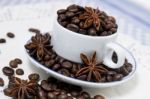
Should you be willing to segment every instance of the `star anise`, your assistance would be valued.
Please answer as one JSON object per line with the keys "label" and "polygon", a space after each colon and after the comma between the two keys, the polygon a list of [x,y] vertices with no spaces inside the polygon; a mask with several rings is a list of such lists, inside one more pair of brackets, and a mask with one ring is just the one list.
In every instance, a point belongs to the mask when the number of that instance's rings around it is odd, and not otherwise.
{"label": "star anise", "polygon": [[9,85],[8,88],[4,89],[4,91],[5,95],[18,99],[36,99],[37,89],[38,91],[38,86],[37,82],[36,82],[25,80],[20,79],[20,78],[15,77],[13,78],[14,82],[13,80]]}
{"label": "star anise", "polygon": [[103,74],[109,71],[107,69],[103,67],[102,62],[97,62],[96,53],[95,51],[94,53],[90,59],[85,55],[82,53],[80,56],[83,62],[83,66],[85,67],[81,68],[78,72],[77,70],[76,76],[78,77],[83,75],[87,75],[87,79],[85,80],[89,81],[93,80],[97,82],[99,82],[101,79],[101,74]]}
{"label": "star anise", "polygon": [[51,47],[50,42],[51,37],[48,33],[43,35],[38,33],[36,35],[31,38],[31,43],[30,41],[27,45],[26,43],[25,47],[28,51],[29,50],[31,55],[35,55],[40,61],[44,56],[44,55],[49,54],[49,50],[52,49],[52,45]]}
{"label": "star anise", "polygon": [[91,26],[92,25],[96,27],[96,30],[99,30],[101,23],[100,16],[100,12],[98,8],[96,9],[94,9],[90,7],[85,7],[85,12],[79,16],[79,20],[80,19],[85,21],[83,27],[83,28],[87,28]]}

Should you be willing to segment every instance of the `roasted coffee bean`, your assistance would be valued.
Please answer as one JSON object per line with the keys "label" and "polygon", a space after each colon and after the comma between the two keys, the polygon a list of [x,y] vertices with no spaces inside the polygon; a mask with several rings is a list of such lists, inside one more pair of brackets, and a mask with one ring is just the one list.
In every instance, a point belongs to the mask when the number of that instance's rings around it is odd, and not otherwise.
{"label": "roasted coffee bean", "polygon": [[111,75],[107,75],[107,81],[109,82],[113,81],[113,77]]}
{"label": "roasted coffee bean", "polygon": [[44,60],[45,61],[46,61],[50,60],[50,56],[49,55],[45,55]]}
{"label": "roasted coffee bean", "polygon": [[76,73],[78,69],[77,70],[77,66],[78,65],[74,64],[73,63],[71,71],[74,75]]}
{"label": "roasted coffee bean", "polygon": [[57,11],[57,14],[64,14],[66,11],[66,9],[61,9]]}
{"label": "roasted coffee bean", "polygon": [[50,60],[46,62],[45,61],[45,65],[50,67],[54,65],[55,61],[56,60]]}
{"label": "roasted coffee bean", "polygon": [[78,6],[76,5],[71,5],[66,9],[69,11],[73,12],[77,12],[78,10]]}
{"label": "roasted coffee bean", "polygon": [[115,28],[111,28],[110,31],[113,31],[111,32],[116,33],[117,31],[117,29]]}
{"label": "roasted coffee bean", "polygon": [[106,99],[104,97],[100,95],[96,95],[95,97],[94,95],[94,99]]}
{"label": "roasted coffee bean", "polygon": [[4,67],[2,70],[5,75],[8,76],[12,76],[14,74],[14,70],[12,68],[8,67]]}
{"label": "roasted coffee bean", "polygon": [[80,94],[80,92],[76,91],[72,91],[70,94],[74,97],[78,97]]}
{"label": "roasted coffee bean", "polygon": [[86,35],[87,33],[88,32],[84,29],[79,29],[79,33],[84,34]]}
{"label": "roasted coffee bean", "polygon": [[42,88],[38,87],[38,98],[41,99],[47,99],[46,94],[43,90]]}
{"label": "roasted coffee bean", "polygon": [[71,96],[68,96],[67,99],[75,99]]}
{"label": "roasted coffee bean", "polygon": [[66,90],[62,90],[61,89],[60,94],[67,94],[67,91]]}
{"label": "roasted coffee bean", "polygon": [[62,63],[63,68],[70,69],[72,68],[72,63],[68,61],[66,61]]}
{"label": "roasted coffee bean", "polygon": [[69,71],[66,69],[62,69],[57,72],[59,73],[69,77],[70,75]]}
{"label": "roasted coffee bean", "polygon": [[66,14],[66,17],[70,18],[74,16],[75,14],[72,12],[66,12],[65,16]]}
{"label": "roasted coffee bean", "polygon": [[52,71],[53,69],[54,71],[59,69],[61,67],[60,64],[56,64],[52,67]]}
{"label": "roasted coffee bean", "polygon": [[9,32],[8,31],[7,36],[10,38],[14,38],[15,36],[13,33]]}
{"label": "roasted coffee bean", "polygon": [[123,76],[122,74],[116,74],[115,76],[114,74],[113,80],[116,81],[122,80]]}
{"label": "roasted coffee bean", "polygon": [[18,65],[17,61],[13,60],[12,59],[9,63],[10,67],[15,68],[19,67],[18,66]]}
{"label": "roasted coffee bean", "polygon": [[39,32],[41,31],[35,28],[29,28],[29,32],[37,33],[41,33]]}
{"label": "roasted coffee bean", "polygon": [[67,99],[68,95],[67,97],[67,94],[60,94],[58,97],[58,99]]}
{"label": "roasted coffee bean", "polygon": [[108,19],[109,20],[113,22],[114,23],[116,23],[116,21],[114,17],[113,16],[109,16]]}
{"label": "roasted coffee bean", "polygon": [[106,82],[106,77],[102,77],[100,80],[100,82]]}
{"label": "roasted coffee bean", "polygon": [[16,61],[18,64],[22,64],[22,60],[18,58],[15,58],[14,61]]}
{"label": "roasted coffee bean", "polygon": [[84,22],[80,22],[79,25],[80,28],[83,29],[84,29]]}
{"label": "roasted coffee bean", "polygon": [[42,81],[41,83],[41,87],[46,91],[52,91],[54,89],[51,88],[51,84],[46,81]]}
{"label": "roasted coffee bean", "polygon": [[80,20],[78,18],[74,18],[73,20],[72,18],[72,23],[75,24],[79,24]]}
{"label": "roasted coffee bean", "polygon": [[59,23],[61,24],[61,25],[65,27],[67,26],[68,22],[67,21],[63,21]]}
{"label": "roasted coffee bean", "polygon": [[[49,91],[47,95],[48,99],[63,99],[61,98],[57,98],[57,96],[51,92],[50,93]],[[67,99],[66,97],[65,99]]]}
{"label": "roasted coffee bean", "polygon": [[73,24],[68,24],[67,27],[67,29],[72,30],[70,31],[78,32],[79,28],[77,25]]}
{"label": "roasted coffee bean", "polygon": [[81,95],[82,97],[83,95],[84,99],[91,99],[91,98],[90,94],[86,92],[82,92]]}
{"label": "roasted coffee bean", "polygon": [[57,96],[60,94],[60,91],[54,91],[53,94]]}
{"label": "roasted coffee bean", "polygon": [[16,72],[17,75],[23,75],[24,73],[23,69],[17,69]]}
{"label": "roasted coffee bean", "polygon": [[110,71],[106,73],[109,75],[113,75],[118,74],[114,71]]}
{"label": "roasted coffee bean", "polygon": [[110,30],[112,27],[113,29],[113,25],[114,24],[110,23],[106,25],[105,28],[106,30]]}
{"label": "roasted coffee bean", "polygon": [[102,36],[107,36],[107,32],[105,31],[100,34]]}
{"label": "roasted coffee bean", "polygon": [[4,86],[4,82],[3,78],[0,77],[0,86],[3,87]]}
{"label": "roasted coffee bean", "polygon": [[92,36],[97,36],[96,29],[95,28],[91,28],[88,30],[88,34]]}
{"label": "roasted coffee bean", "polygon": [[79,96],[75,99],[86,99],[82,96]]}
{"label": "roasted coffee bean", "polygon": [[67,18],[65,14],[60,14],[59,17],[60,20],[63,21],[67,19],[65,18]]}
{"label": "roasted coffee bean", "polygon": [[33,73],[28,76],[29,80],[35,81],[39,81],[40,77],[39,74],[35,73]]}
{"label": "roasted coffee bean", "polygon": [[6,43],[6,40],[4,38],[0,38],[0,43]]}
{"label": "roasted coffee bean", "polygon": [[106,32],[109,33],[106,35],[110,35],[114,33],[111,31]]}

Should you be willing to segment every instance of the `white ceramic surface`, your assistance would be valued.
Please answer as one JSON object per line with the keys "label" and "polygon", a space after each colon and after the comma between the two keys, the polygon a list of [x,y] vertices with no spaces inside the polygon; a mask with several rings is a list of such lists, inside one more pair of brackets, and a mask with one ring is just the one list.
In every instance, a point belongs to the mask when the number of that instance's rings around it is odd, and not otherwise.
{"label": "white ceramic surface", "polygon": [[120,45],[118,43],[118,47],[119,46],[123,49],[123,53],[127,56],[126,57],[128,60],[133,66],[132,72],[127,76],[125,77],[120,81],[109,82],[103,83],[99,83],[84,81],[76,79],[62,75],[54,71],[47,68],[43,65],[42,65],[30,56],[27,52],[26,50],[26,53],[28,58],[31,62],[32,64],[33,62],[33,65],[44,70],[46,72],[55,78],[56,78],[62,81],[72,84],[81,86],[85,87],[96,88],[109,87],[121,84],[131,79],[134,75],[137,69],[137,65],[136,60],[132,54],[126,49]]}
{"label": "white ceramic surface", "polygon": [[[52,43],[53,47],[57,54],[67,59],[75,62],[80,63],[82,62],[80,56],[81,53],[83,53],[89,56],[95,51],[96,51],[98,60],[101,61],[103,61],[103,63],[111,68],[118,68],[123,65],[125,58],[125,56],[120,46],[118,46],[115,42],[117,38],[118,33],[115,33],[111,35],[107,36],[96,36],[96,37],[84,35],[77,33],[71,31],[63,27],[59,24],[57,20],[54,20],[54,23],[52,37]],[[118,62],[116,63],[113,62],[111,58],[112,56],[113,51],[115,51],[117,54],[118,58]]]}

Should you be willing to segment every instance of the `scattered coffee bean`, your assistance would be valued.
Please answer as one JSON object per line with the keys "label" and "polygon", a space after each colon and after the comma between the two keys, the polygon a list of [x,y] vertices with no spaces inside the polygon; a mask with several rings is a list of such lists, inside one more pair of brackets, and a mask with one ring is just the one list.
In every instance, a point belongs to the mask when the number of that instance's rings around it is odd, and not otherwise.
{"label": "scattered coffee bean", "polygon": [[33,28],[29,28],[29,31],[35,33],[40,33],[40,30]]}
{"label": "scattered coffee bean", "polygon": [[5,75],[8,76],[12,76],[14,74],[14,70],[12,68],[8,67],[4,67],[2,70]]}
{"label": "scattered coffee bean", "polygon": [[6,43],[6,40],[4,38],[0,38],[0,43]]}
{"label": "scattered coffee bean", "polygon": [[22,60],[18,58],[17,58],[13,61],[15,61],[19,64],[22,64]]}
{"label": "scattered coffee bean", "polygon": [[39,81],[40,77],[39,74],[35,73],[33,73],[28,76],[29,80],[34,81]]}
{"label": "scattered coffee bean", "polygon": [[0,87],[3,87],[4,85],[4,81],[0,76]]}
{"label": "scattered coffee bean", "polygon": [[23,75],[24,73],[23,69],[17,69],[16,72],[17,75]]}
{"label": "scattered coffee bean", "polygon": [[10,38],[14,38],[15,36],[13,33],[9,32],[8,31],[7,36]]}
{"label": "scattered coffee bean", "polygon": [[19,67],[18,66],[18,65],[17,61],[13,60],[12,59],[9,63],[10,67],[15,68]]}

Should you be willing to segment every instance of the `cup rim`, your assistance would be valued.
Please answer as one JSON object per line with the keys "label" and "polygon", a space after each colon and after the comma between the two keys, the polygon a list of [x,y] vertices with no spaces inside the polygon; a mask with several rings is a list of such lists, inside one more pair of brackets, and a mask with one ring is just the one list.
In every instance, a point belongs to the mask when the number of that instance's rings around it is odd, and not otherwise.
{"label": "cup rim", "polygon": [[[115,33],[107,36],[94,36],[86,35],[75,32],[72,31],[64,27],[58,22],[57,18],[56,17],[55,21],[54,25],[55,24],[61,28],[64,29],[62,30],[68,32],[73,35],[82,37],[90,39],[108,39],[118,35],[118,32]],[[53,30],[53,32],[54,32],[54,31]]]}

